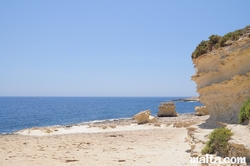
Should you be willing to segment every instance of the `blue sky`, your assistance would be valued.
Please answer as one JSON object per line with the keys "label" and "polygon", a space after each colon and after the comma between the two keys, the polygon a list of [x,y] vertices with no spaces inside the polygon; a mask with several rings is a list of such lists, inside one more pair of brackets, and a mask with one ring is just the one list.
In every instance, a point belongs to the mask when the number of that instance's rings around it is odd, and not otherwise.
{"label": "blue sky", "polygon": [[71,1],[61,0],[45,0],[41,1],[25,0],[1,0],[0,5],[0,96],[196,96],[196,83],[190,80],[195,71],[191,58],[191,54],[200,41],[208,39],[209,35],[216,34],[221,35],[249,25],[250,1],[223,0],[217,1],[213,0],[201,1],[195,0],[191,1],[181,0],[172,1],[168,0],[78,0]]}

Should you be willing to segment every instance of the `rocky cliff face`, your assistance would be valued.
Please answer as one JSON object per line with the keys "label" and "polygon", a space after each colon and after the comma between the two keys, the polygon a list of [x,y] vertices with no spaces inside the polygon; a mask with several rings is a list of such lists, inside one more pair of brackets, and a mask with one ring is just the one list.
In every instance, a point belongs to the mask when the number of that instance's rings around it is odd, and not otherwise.
{"label": "rocky cliff face", "polygon": [[195,63],[196,72],[192,79],[196,82],[200,100],[207,108],[211,117],[207,120],[213,122],[217,121],[229,123],[238,123],[238,114],[242,105],[250,96],[250,37],[243,37],[238,40],[233,42],[228,42],[227,46],[218,48],[211,51],[193,60],[194,65]]}

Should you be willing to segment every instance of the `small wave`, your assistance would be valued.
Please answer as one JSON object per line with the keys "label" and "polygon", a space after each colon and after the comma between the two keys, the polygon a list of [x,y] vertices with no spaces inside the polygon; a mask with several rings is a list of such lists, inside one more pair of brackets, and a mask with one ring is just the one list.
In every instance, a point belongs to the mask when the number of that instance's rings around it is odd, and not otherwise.
{"label": "small wave", "polygon": [[91,124],[96,123],[109,122],[116,121],[125,120],[129,120],[132,118],[113,118],[115,119],[110,119],[96,120],[90,121],[79,123],[77,123],[81,125],[82,124]]}

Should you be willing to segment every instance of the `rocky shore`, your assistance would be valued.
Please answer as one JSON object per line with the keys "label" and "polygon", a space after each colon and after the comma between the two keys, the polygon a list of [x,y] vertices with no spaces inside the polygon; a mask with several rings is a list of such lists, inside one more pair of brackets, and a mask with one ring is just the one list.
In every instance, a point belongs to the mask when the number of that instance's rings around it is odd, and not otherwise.
{"label": "rocky shore", "polygon": [[125,119],[99,122],[80,124],[76,125],[25,129],[11,135],[0,135],[0,160],[2,165],[9,166],[18,164],[22,166],[45,165],[63,166],[67,165],[139,165],[174,165],[178,166],[187,165],[193,165],[189,163],[190,151],[190,144],[186,141],[187,135],[187,127],[205,122],[208,116],[195,116],[191,114],[187,114],[176,117],[168,117],[156,118],[158,123],[149,123],[138,125],[136,121],[132,119]]}

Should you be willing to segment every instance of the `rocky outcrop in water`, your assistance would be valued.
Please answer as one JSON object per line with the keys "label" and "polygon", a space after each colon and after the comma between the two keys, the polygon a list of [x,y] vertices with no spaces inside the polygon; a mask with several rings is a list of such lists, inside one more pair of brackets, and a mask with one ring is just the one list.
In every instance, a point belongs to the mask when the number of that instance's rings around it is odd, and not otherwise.
{"label": "rocky outcrop in water", "polygon": [[192,97],[188,98],[183,98],[171,100],[171,101],[176,102],[199,102],[199,98],[197,97]]}
{"label": "rocky outcrop in water", "polygon": [[196,82],[200,100],[207,108],[209,112],[210,116],[207,122],[213,122],[217,121],[229,123],[238,123],[238,114],[242,105],[250,96],[250,42],[249,33],[245,35],[236,41],[227,41],[226,46],[211,50],[211,51],[197,58],[193,59],[193,63],[195,64],[196,72],[192,79]]}

